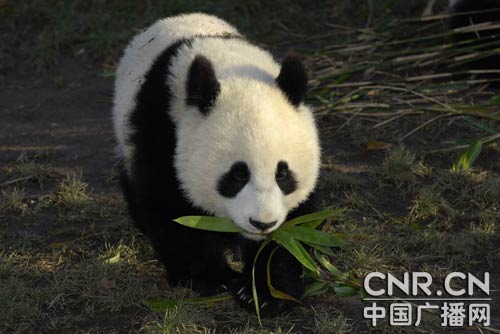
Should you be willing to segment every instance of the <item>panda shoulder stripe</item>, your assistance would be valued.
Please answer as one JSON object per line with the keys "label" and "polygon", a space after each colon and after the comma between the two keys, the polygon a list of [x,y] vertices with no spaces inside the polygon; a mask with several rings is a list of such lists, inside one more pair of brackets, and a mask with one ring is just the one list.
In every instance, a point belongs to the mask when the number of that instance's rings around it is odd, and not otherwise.
{"label": "panda shoulder stripe", "polygon": [[167,111],[171,108],[172,91],[165,79],[169,73],[172,59],[176,56],[180,48],[190,43],[189,39],[181,39],[174,42],[158,55],[145,75],[142,83],[135,97],[135,105],[128,118],[127,122],[132,131],[129,132],[129,136],[126,140],[128,144],[134,146],[134,152],[143,154],[140,156],[129,157],[136,161],[135,166],[141,166],[139,161],[143,158],[147,160],[156,155],[156,152],[161,151],[163,156],[173,156],[175,149],[175,126]]}

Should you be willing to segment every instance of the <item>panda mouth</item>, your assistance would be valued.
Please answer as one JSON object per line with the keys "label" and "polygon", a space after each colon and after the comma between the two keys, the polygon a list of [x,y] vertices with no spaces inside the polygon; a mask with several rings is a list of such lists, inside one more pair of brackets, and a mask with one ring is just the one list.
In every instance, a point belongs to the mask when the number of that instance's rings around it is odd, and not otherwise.
{"label": "panda mouth", "polygon": [[255,233],[257,232],[250,232],[245,230],[244,232],[241,232],[245,237],[256,240],[262,240],[268,237],[269,233],[261,232]]}
{"label": "panda mouth", "polygon": [[262,236],[266,236],[270,233],[262,232],[252,232],[246,231],[244,232],[251,235]]}

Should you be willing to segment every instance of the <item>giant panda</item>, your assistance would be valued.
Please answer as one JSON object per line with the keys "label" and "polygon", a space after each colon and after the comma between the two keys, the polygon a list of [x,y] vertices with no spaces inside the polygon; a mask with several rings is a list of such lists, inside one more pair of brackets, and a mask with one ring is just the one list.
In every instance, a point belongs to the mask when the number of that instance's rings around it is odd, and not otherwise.
{"label": "giant panda", "polygon": [[[251,270],[255,254],[263,239],[288,219],[316,210],[315,188],[320,168],[320,147],[317,128],[311,109],[304,104],[307,76],[301,60],[294,54],[285,55],[279,65],[268,52],[248,42],[232,25],[216,17],[199,13],[194,13],[161,19],[133,38],[126,48],[116,71],[113,118],[117,155],[122,167],[121,183],[131,217],[138,229],[147,236],[166,270],[169,284],[188,286],[206,296],[228,288],[242,305],[252,309]],[[304,291],[301,265],[285,250],[280,249],[273,255],[271,276],[274,287],[299,299]],[[192,229],[179,225],[171,220],[188,215],[211,215],[230,218],[244,231],[240,234],[210,232]],[[274,315],[287,309],[294,303],[271,297],[267,287],[265,261],[273,247],[271,243],[259,258],[256,269],[256,282],[262,315]],[[244,269],[236,270],[228,262],[229,255],[240,258]]]}

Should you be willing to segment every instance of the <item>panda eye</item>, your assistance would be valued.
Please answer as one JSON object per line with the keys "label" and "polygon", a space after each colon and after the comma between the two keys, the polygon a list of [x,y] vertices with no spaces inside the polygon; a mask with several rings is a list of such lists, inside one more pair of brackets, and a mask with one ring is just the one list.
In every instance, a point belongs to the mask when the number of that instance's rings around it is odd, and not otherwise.
{"label": "panda eye", "polygon": [[232,169],[231,174],[234,180],[240,182],[245,182],[248,180],[249,176],[249,171],[247,166],[243,163],[239,164],[239,163],[234,165]]}
{"label": "panda eye", "polygon": [[278,165],[278,167],[276,173],[276,180],[280,181],[285,179],[288,175],[288,165],[285,163],[280,162]]}
{"label": "panda eye", "polygon": [[246,181],[248,176],[244,171],[235,171],[233,174],[233,178],[237,181]]}

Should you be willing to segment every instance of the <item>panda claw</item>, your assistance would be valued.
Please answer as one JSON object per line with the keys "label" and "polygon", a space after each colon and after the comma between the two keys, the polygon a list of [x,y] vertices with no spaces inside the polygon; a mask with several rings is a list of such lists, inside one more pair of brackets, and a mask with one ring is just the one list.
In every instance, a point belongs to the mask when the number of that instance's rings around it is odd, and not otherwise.
{"label": "panda claw", "polygon": [[240,295],[245,289],[245,287],[242,287],[237,293],[237,295]]}
{"label": "panda claw", "polygon": [[253,298],[249,298],[248,302],[246,303],[251,304],[253,302]]}
{"label": "panda claw", "polygon": [[263,304],[259,307],[262,309],[266,307],[269,303],[267,300],[266,302],[262,303]]}

